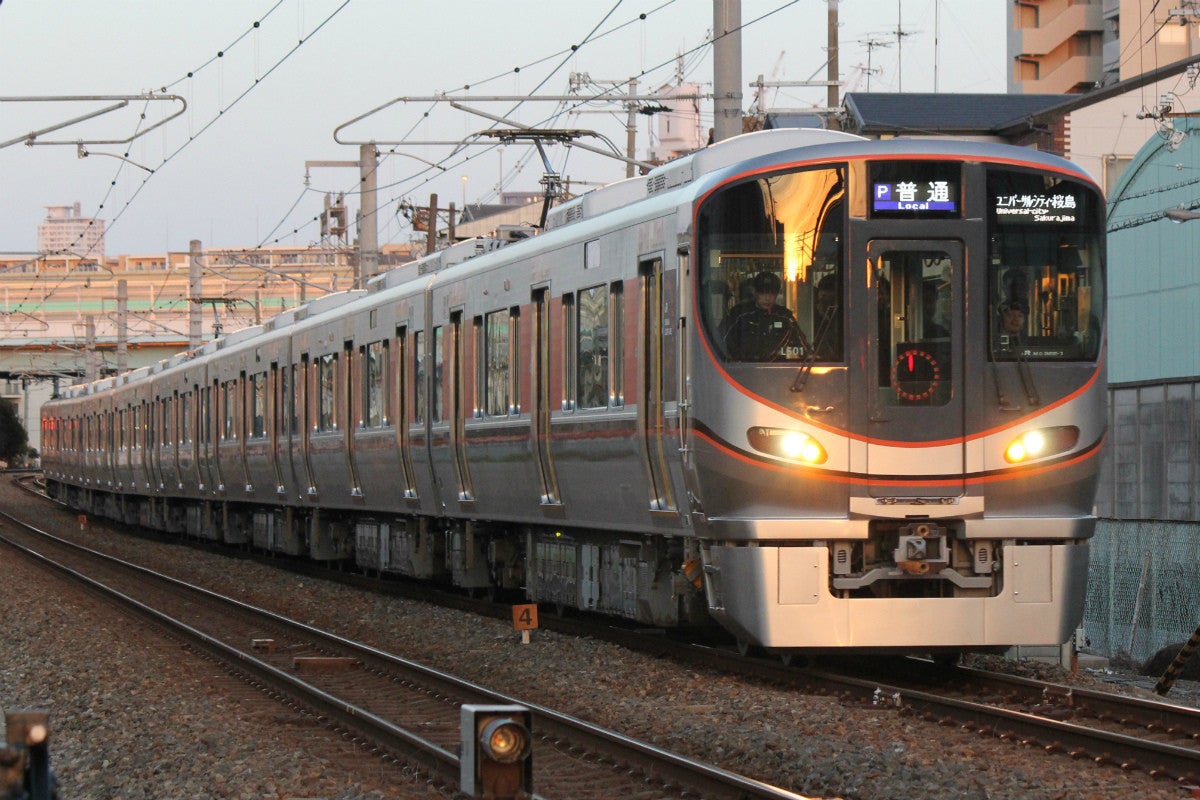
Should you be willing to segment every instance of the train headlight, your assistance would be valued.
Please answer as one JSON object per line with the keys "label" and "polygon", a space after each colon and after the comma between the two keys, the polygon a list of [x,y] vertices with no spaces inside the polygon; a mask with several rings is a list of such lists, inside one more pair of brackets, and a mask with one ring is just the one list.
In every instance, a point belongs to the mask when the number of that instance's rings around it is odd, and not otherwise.
{"label": "train headlight", "polygon": [[814,465],[825,463],[828,457],[826,451],[816,439],[806,433],[795,430],[756,426],[748,430],[747,435],[751,446],[764,453]]}
{"label": "train headlight", "polygon": [[1074,426],[1060,426],[1032,430],[1024,432],[1009,443],[1004,452],[1005,460],[1013,464],[1023,463],[1064,452],[1075,446],[1079,436],[1079,429]]}

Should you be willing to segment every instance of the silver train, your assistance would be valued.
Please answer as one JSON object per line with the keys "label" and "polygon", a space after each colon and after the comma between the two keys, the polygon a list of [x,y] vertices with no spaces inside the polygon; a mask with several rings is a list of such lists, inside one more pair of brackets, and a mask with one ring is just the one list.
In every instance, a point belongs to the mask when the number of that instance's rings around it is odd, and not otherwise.
{"label": "silver train", "polygon": [[516,243],[474,239],[373,278],[366,289],[330,295],[156,365],[72,388],[43,408],[44,469],[51,492],[79,509],[146,526],[481,590],[518,590],[531,602],[606,613],[665,627],[720,622],[739,642],[785,653],[828,650],[955,652],[1066,642],[1082,615],[1094,490],[1105,431],[1103,199],[1088,175],[1067,161],[1014,146],[947,141],[870,141],[831,131],[781,130],[743,135],[559,205],[540,234]]}

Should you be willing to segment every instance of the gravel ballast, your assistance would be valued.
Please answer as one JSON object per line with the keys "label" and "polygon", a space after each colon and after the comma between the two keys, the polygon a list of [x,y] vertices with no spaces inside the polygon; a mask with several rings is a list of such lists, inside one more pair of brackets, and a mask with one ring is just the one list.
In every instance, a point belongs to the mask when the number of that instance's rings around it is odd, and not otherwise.
{"label": "gravel ballast", "polygon": [[[1186,787],[1110,767],[1105,768],[902,716],[893,709],[874,709],[691,668],[596,641],[539,631],[526,646],[507,623],[295,576],[263,565],[120,535],[111,523],[95,520],[86,535],[94,548],[138,559],[150,567],[543,705],[807,795],[884,800],[903,798],[1078,800],[1191,797]],[[0,585],[6,586],[0,655],[0,706],[6,709],[41,707],[52,712],[52,758],[65,798],[408,798],[442,796],[418,780],[397,781],[347,744],[346,757],[320,763],[303,754],[304,739],[321,733],[294,720],[296,715],[231,678],[221,669],[59,581],[7,552],[0,559]],[[74,522],[74,514],[47,510],[5,483],[0,489],[0,507],[36,513],[46,528]],[[1087,680],[1058,670],[1062,682]]]}

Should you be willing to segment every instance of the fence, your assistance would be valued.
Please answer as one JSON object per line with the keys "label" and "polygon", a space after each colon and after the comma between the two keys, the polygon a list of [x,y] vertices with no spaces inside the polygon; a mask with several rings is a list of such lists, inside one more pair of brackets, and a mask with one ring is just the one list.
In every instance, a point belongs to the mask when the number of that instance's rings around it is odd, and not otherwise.
{"label": "fence", "polygon": [[1091,545],[1088,589],[1080,648],[1110,657],[1122,652],[1143,661],[1164,645],[1186,641],[1200,623],[1200,524],[1186,522],[1115,520],[1099,520]]}

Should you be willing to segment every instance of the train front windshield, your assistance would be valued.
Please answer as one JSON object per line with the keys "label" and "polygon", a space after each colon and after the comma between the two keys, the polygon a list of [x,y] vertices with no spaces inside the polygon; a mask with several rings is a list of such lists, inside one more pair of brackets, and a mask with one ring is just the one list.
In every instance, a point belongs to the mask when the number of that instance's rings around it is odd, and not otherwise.
{"label": "train front windshield", "polygon": [[796,361],[840,362],[843,357],[843,328],[842,323],[843,267],[845,167],[836,166],[791,172],[738,183],[718,191],[704,204],[699,218],[701,275],[699,304],[713,344],[722,360],[761,362]]}
{"label": "train front windshield", "polygon": [[1039,361],[1094,360],[1100,351],[1104,293],[1100,220],[1094,194],[1079,184],[1040,173],[995,169],[988,173],[989,261],[989,300],[992,317],[989,346],[993,361]]}
{"label": "train front windshield", "polygon": [[[823,165],[734,182],[711,193],[698,212],[698,308],[714,354],[723,362],[842,363],[847,357],[845,336],[866,330],[864,321],[846,320],[848,294],[860,273],[848,271],[847,237],[848,167]],[[925,227],[921,238],[959,239],[969,218],[983,216],[987,224],[987,351],[991,361],[1094,361],[1099,354],[1103,315],[1102,221],[1095,192],[1085,185],[1057,174],[1019,168],[966,166],[958,162],[892,162],[880,162],[872,166],[873,185],[898,189],[908,185],[945,188],[945,209],[883,211],[875,201],[869,218],[894,238],[899,222],[944,223],[936,232]],[[948,339],[953,318],[948,280],[954,265],[948,254],[928,246],[919,252],[884,253],[873,280],[878,302],[907,327],[893,335],[922,342]],[[892,383],[897,353],[895,347],[880,350],[880,387]],[[887,269],[904,271],[895,277],[889,285]],[[984,335],[976,321],[969,336]],[[881,336],[890,333],[881,322]]]}

